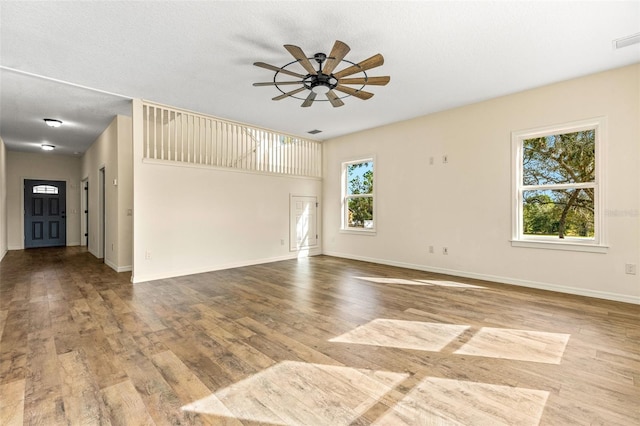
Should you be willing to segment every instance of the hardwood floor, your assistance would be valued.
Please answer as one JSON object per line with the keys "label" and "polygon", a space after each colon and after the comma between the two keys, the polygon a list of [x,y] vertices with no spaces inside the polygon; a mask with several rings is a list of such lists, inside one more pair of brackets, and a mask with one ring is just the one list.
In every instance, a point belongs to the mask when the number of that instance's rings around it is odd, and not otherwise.
{"label": "hardwood floor", "polygon": [[503,285],[322,256],[131,285],[129,274],[117,274],[82,249],[75,247],[10,251],[0,264],[0,425],[196,425],[205,424],[254,425],[258,424],[345,425],[640,425],[640,306]]}

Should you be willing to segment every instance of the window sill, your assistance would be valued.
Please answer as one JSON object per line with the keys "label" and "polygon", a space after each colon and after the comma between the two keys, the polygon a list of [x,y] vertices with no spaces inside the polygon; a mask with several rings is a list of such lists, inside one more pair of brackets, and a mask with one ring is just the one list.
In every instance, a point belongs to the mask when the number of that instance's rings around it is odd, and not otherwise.
{"label": "window sill", "polygon": [[534,248],[541,249],[557,250],[581,252],[601,253],[605,255],[610,247],[606,245],[565,242],[530,240],[511,240],[512,247]]}
{"label": "window sill", "polygon": [[347,234],[360,235],[375,236],[376,234],[376,230],[374,229],[344,229],[344,228],[339,230],[339,233]]}

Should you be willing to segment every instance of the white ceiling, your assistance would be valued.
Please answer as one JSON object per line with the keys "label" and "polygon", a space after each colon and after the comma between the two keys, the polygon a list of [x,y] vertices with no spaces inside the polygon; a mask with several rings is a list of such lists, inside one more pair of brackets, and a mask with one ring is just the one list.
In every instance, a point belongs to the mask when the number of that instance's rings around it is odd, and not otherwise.
{"label": "white ceiling", "polygon": [[[63,154],[83,153],[116,114],[130,115],[130,98],[141,98],[318,140],[322,140],[625,65],[640,62],[640,45],[613,50],[612,40],[640,32],[640,1],[587,1],[466,1],[391,1],[263,1],[155,2],[67,1],[24,2],[1,1],[0,8],[0,133],[9,150],[36,150],[43,141],[55,144]],[[386,63],[368,72],[370,76],[391,75],[388,86],[366,86],[375,96],[367,101],[346,97],[344,107],[334,108],[327,102],[317,102],[309,108],[301,108],[299,99],[270,100],[280,93],[273,87],[253,87],[251,83],[272,80],[273,72],[251,65],[258,60],[280,67],[294,60],[282,45],[299,45],[309,57],[320,51],[328,54],[337,38],[352,47],[345,59],[355,63],[381,52]],[[42,118],[58,118],[67,124],[57,130],[45,127]],[[324,131],[314,136],[306,133],[314,128]]]}

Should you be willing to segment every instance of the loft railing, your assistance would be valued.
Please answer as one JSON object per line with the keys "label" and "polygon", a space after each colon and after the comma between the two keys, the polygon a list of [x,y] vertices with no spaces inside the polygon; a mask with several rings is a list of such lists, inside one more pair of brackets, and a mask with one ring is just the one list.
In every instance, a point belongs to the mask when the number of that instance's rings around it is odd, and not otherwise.
{"label": "loft railing", "polygon": [[319,142],[304,139],[213,117],[156,104],[143,102],[144,131],[144,157],[150,159],[216,167],[223,167],[260,172],[312,177],[321,177],[321,147]]}

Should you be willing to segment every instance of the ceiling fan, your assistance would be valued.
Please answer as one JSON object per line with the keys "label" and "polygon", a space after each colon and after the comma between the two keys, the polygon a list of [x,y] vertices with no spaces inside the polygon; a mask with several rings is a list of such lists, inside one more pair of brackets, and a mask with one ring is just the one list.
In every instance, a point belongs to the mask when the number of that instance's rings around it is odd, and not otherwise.
{"label": "ceiling fan", "polygon": [[[371,98],[375,94],[362,90],[367,85],[386,85],[390,80],[390,76],[371,77],[366,74],[367,70],[383,65],[384,59],[380,53],[358,63],[353,62],[343,59],[351,48],[337,39],[329,55],[322,53],[317,53],[308,58],[300,47],[288,44],[283,47],[296,59],[280,68],[263,62],[255,62],[253,65],[270,70],[276,71],[271,82],[252,83],[256,86],[275,86],[282,94],[271,99],[279,100],[289,97],[303,100],[302,107],[310,107],[314,101],[329,101],[333,107],[339,107],[344,105],[342,99],[351,96],[364,100]],[[304,75],[287,68],[296,63],[300,64],[308,74]],[[297,77],[296,81],[289,81],[277,80],[280,74]],[[280,86],[299,85],[301,86],[291,91],[284,91]],[[350,65],[340,71],[333,73],[342,61]],[[310,92],[303,98],[295,95],[306,90]],[[327,99],[316,99],[318,94],[324,94]],[[359,73],[362,75],[356,77],[345,78]],[[340,96],[334,91],[339,91],[345,95]],[[317,70],[312,61],[316,62]],[[355,89],[352,85],[359,86]]]}

